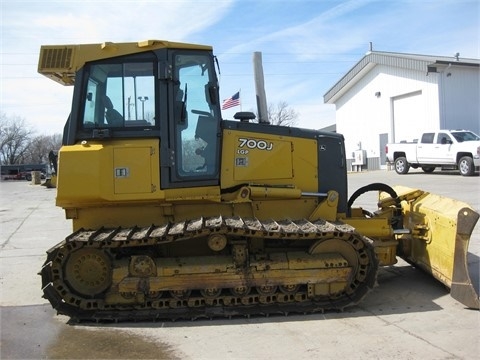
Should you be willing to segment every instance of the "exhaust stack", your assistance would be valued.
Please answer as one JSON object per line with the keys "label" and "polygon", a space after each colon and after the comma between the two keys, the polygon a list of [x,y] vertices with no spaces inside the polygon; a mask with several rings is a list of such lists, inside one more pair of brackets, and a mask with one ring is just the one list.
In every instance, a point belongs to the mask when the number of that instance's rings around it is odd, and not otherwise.
{"label": "exhaust stack", "polygon": [[265,89],[264,82],[264,78],[262,62],[262,52],[254,52],[253,57],[254,69],[254,73],[256,93],[257,107],[258,111],[259,123],[269,124],[267,105]]}

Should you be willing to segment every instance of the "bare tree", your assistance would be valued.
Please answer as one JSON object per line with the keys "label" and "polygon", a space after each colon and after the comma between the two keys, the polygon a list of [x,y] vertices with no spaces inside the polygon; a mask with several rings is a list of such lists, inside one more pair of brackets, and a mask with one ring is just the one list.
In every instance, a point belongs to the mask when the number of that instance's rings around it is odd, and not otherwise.
{"label": "bare tree", "polygon": [[55,134],[53,135],[42,135],[34,137],[31,141],[23,158],[23,163],[32,164],[39,164],[48,163],[48,155],[51,150],[57,151],[61,145],[62,138],[60,134]]}
{"label": "bare tree", "polygon": [[5,165],[10,164],[18,164],[22,163],[30,142],[33,131],[27,127],[24,119],[16,116],[8,117],[3,113],[0,113],[0,162]]}
{"label": "bare tree", "polygon": [[[287,102],[283,101],[279,101],[276,105],[269,102],[267,112],[268,120],[272,125],[291,126],[295,125],[297,121],[299,115],[294,109],[290,108]],[[257,120],[259,118],[258,113],[256,115]]]}

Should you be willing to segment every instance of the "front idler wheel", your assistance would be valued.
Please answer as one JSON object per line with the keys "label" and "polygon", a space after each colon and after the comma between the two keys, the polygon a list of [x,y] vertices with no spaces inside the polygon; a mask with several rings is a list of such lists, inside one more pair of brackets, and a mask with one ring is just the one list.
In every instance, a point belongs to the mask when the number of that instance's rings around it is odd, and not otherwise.
{"label": "front idler wheel", "polygon": [[71,288],[72,292],[89,297],[95,297],[109,288],[112,282],[112,273],[111,262],[109,256],[99,249],[91,248],[82,248],[70,254],[66,262],[65,269],[65,280]]}

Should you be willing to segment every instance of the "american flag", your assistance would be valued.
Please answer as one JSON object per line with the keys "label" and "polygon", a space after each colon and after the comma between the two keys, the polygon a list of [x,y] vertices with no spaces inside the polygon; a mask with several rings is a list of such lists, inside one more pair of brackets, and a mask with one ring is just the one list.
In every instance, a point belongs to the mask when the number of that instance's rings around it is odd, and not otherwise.
{"label": "american flag", "polygon": [[223,110],[240,105],[240,92],[238,92],[234,94],[234,95],[227,99],[223,100],[222,109]]}

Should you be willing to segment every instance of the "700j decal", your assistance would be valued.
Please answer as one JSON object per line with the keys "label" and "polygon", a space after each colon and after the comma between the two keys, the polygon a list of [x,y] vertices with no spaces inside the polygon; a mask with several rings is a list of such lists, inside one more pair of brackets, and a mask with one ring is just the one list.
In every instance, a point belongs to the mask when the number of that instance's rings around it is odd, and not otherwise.
{"label": "700j decal", "polygon": [[273,148],[273,144],[272,142],[268,142],[264,140],[259,140],[243,138],[238,138],[239,143],[240,141],[239,148],[242,148],[246,147],[250,149],[255,149],[271,151]]}

